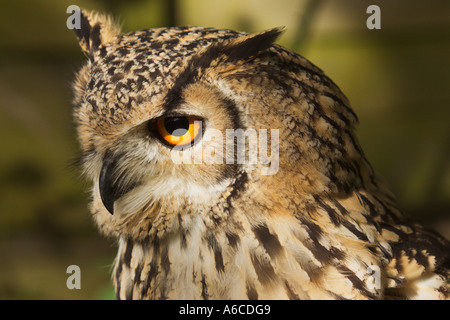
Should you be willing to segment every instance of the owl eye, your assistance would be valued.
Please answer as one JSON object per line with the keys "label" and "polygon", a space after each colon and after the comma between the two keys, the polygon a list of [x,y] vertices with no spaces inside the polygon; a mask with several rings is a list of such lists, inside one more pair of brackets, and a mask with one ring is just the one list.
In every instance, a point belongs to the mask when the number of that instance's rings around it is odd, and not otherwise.
{"label": "owl eye", "polygon": [[177,146],[181,147],[190,146],[199,135],[201,131],[202,125],[202,120],[196,117],[190,116],[178,116],[176,117],[170,117],[160,118],[156,120],[156,134],[161,141],[167,145],[173,147]]}

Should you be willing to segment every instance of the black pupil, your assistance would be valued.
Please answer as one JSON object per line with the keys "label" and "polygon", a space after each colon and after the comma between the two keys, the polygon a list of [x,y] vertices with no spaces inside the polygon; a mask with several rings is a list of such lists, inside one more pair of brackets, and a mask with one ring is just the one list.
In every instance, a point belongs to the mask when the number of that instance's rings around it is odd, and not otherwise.
{"label": "black pupil", "polygon": [[185,117],[172,117],[170,118],[165,118],[164,120],[164,124],[165,128],[169,134],[176,136],[183,136],[189,129],[189,120]]}

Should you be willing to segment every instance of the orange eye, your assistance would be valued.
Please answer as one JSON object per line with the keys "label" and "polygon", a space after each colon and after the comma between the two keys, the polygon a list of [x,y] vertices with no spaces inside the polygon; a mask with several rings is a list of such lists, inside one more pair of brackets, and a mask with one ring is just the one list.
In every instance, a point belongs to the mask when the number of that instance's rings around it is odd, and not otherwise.
{"label": "orange eye", "polygon": [[183,147],[191,145],[197,137],[201,131],[202,124],[202,120],[192,116],[184,116],[179,117],[172,117],[160,118],[156,120],[156,126],[157,132],[163,142],[173,147],[178,146]]}

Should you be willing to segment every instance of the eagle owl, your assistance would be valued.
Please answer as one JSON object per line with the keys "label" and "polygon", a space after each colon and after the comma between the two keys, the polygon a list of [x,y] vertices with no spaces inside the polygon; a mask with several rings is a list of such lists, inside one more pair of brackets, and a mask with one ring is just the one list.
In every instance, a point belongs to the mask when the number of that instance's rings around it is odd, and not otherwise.
{"label": "eagle owl", "polygon": [[407,218],[397,207],[394,197],[377,176],[365,156],[354,133],[358,119],[341,90],[318,68],[301,56],[273,43],[282,31],[274,29],[254,34],[200,27],[157,28],[123,34],[109,17],[91,12],[81,11],[81,28],[75,30],[78,41],[88,60],[78,73],[74,85],[74,118],[82,151],[81,162],[85,175],[92,183],[91,213],[101,232],[119,240],[113,276],[117,298],[123,299],[448,299],[449,241]]}

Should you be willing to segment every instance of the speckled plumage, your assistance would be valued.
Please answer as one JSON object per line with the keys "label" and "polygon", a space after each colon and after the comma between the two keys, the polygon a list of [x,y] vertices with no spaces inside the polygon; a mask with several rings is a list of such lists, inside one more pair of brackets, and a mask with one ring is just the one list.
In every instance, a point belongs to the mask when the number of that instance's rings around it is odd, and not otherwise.
{"label": "speckled plumage", "polygon": [[[125,299],[448,299],[449,244],[446,239],[410,220],[399,210],[393,196],[376,175],[366,159],[354,133],[357,118],[339,88],[318,68],[299,55],[273,44],[280,32],[276,29],[252,35],[226,30],[196,27],[153,29],[122,34],[109,18],[83,11],[81,29],[75,30],[82,49],[90,59],[80,71],[74,84],[74,117],[83,154],[82,163],[87,177],[93,182],[91,212],[101,231],[119,240],[119,247],[114,273],[117,298]],[[175,164],[171,157],[175,152],[192,156],[214,142],[208,135],[212,130],[238,129],[279,129],[279,168],[276,174],[262,175],[260,169],[268,164],[233,164],[219,163]],[[203,138],[199,143],[182,151],[170,149],[153,136],[149,126],[155,118],[181,114],[201,117],[205,124]],[[112,215],[105,206],[110,200]]]}

